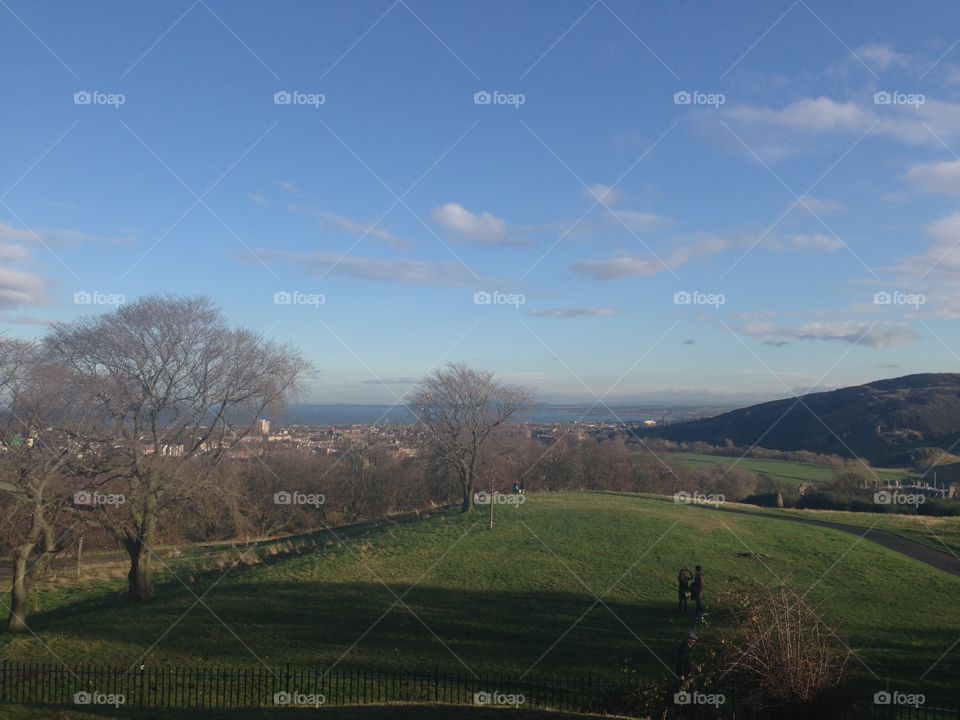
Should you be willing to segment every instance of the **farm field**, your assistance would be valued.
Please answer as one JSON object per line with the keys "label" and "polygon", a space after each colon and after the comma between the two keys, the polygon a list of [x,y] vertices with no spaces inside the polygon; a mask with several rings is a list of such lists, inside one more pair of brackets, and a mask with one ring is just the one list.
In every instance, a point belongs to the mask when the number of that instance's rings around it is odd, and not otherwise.
{"label": "farm field", "polygon": [[[675,607],[676,569],[702,563],[708,575],[708,605],[724,593],[755,581],[785,579],[825,613],[834,629],[858,652],[854,669],[861,675],[945,692],[960,668],[960,659],[947,651],[960,633],[960,617],[948,611],[960,590],[960,579],[840,532],[677,505],[661,499],[583,493],[530,495],[522,506],[498,508],[492,531],[486,514],[465,515],[446,510],[425,521],[382,528],[309,553],[265,564],[242,563],[206,574],[173,567],[179,579],[159,577],[157,598],[138,608],[124,601],[122,577],[39,591],[29,634],[0,639],[1,656],[9,661],[79,664],[166,666],[296,665],[374,669],[444,668],[509,673],[592,673],[614,677],[625,660],[649,676],[669,674],[678,642],[691,626],[691,616],[679,617]],[[703,648],[707,648],[717,628],[702,626]]]}

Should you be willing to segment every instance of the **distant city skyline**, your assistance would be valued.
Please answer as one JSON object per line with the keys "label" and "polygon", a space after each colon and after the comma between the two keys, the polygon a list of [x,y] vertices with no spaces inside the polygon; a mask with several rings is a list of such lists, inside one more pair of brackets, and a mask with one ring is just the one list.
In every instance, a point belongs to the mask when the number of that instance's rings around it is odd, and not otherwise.
{"label": "distant city skyline", "polygon": [[719,402],[743,404],[914,373],[956,371],[960,360],[960,17],[943,3],[785,1],[734,6],[686,2],[652,5],[615,0],[508,3],[401,0],[266,5],[203,0],[144,5],[10,0],[0,5],[3,113],[0,150],[0,333],[38,338],[50,322],[67,321],[149,293],[206,294],[237,324],[300,348],[316,367],[302,402],[376,404],[399,402],[420,376],[453,360],[493,371],[505,382],[529,386],[544,403]]}

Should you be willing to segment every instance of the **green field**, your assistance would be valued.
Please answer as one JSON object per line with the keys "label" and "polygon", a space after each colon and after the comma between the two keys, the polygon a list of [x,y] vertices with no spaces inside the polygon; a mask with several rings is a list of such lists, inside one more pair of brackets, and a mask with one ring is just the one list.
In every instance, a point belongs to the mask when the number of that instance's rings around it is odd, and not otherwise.
{"label": "green field", "polygon": [[799,517],[887,531],[956,556],[960,556],[960,517],[939,517],[908,514],[880,513],[871,513],[825,510],[807,510],[767,508],[760,508],[750,505],[736,504],[737,509],[746,510],[762,513],[781,513]]}
{"label": "green field", "polygon": [[[31,634],[0,639],[0,653],[7,660],[129,666],[293,664],[377,669],[462,668],[509,673],[597,673],[613,677],[624,658],[652,675],[666,676],[691,618],[676,615],[675,575],[678,567],[704,564],[708,577],[708,601],[753,579],[786,579],[826,614],[833,628],[857,650],[856,671],[944,694],[960,671],[960,652],[947,652],[960,633],[960,616],[954,611],[960,579],[837,531],[678,505],[665,500],[601,494],[531,494],[521,508],[500,507],[493,531],[486,515],[444,512],[422,522],[393,526],[297,557],[181,578],[203,603],[177,581],[161,578],[156,599],[138,608],[125,604],[121,577],[38,592]],[[704,627],[705,647],[715,629]],[[936,664],[923,683],[918,679]]]}
{"label": "green field", "polygon": [[[741,470],[758,474],[765,473],[781,487],[796,487],[807,481],[822,483],[830,481],[835,473],[829,466],[791,461],[736,457],[683,452],[669,453],[669,457],[677,457],[687,468],[696,469],[712,466],[727,467],[734,465]],[[912,474],[910,470],[881,468],[870,468],[881,480],[894,480],[906,478]],[[861,471],[867,475],[866,470]]]}

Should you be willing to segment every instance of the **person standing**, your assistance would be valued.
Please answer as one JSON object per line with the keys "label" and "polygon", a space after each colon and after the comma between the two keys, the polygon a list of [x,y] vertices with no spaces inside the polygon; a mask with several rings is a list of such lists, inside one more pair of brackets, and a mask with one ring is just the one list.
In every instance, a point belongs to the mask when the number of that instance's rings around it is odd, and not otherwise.
{"label": "person standing", "polygon": [[686,613],[687,609],[688,601],[691,595],[690,585],[690,581],[692,577],[691,573],[685,568],[681,568],[678,574],[679,596],[678,608],[680,613]]}
{"label": "person standing", "polygon": [[705,582],[702,566],[698,565],[695,568],[695,572],[691,587],[692,596],[695,602],[696,616],[699,620],[706,612],[703,603],[703,594]]}
{"label": "person standing", "polygon": [[685,639],[679,646],[675,673],[681,686],[693,676],[694,668],[693,647],[699,637],[691,630]]}

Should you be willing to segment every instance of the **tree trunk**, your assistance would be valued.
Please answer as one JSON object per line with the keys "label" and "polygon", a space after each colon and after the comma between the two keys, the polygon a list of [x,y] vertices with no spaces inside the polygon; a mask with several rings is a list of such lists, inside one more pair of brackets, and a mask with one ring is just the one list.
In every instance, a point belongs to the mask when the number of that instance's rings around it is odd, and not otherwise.
{"label": "tree trunk", "polygon": [[128,588],[127,601],[133,603],[138,603],[150,599],[153,595],[150,572],[149,553],[144,542],[139,538],[128,538],[124,544],[130,560],[130,569],[128,573]]}
{"label": "tree trunk", "polygon": [[464,490],[463,501],[461,509],[462,513],[472,512],[474,509],[474,492],[475,476],[472,470],[472,465],[462,461],[458,468],[458,473]]}
{"label": "tree trunk", "polygon": [[[42,515],[42,507],[36,502],[29,532],[16,548],[14,558],[14,569],[13,580],[10,592],[10,612],[7,628],[10,633],[17,633],[28,630],[26,622],[29,587],[31,573],[40,573],[47,567],[52,556],[52,534]],[[41,538],[45,539],[43,554],[31,568],[29,561]]]}
{"label": "tree trunk", "polygon": [[28,593],[27,582],[27,567],[29,555],[29,550],[25,555],[21,549],[14,561],[14,577],[11,592],[11,600],[10,613],[7,628],[8,632],[17,633],[26,631],[27,597]]}
{"label": "tree trunk", "polygon": [[150,555],[155,544],[157,499],[147,486],[147,493],[139,515],[135,517],[136,534],[128,534],[122,539],[130,560],[130,569],[128,575],[128,602],[139,603],[149,599],[153,596],[150,567]]}

